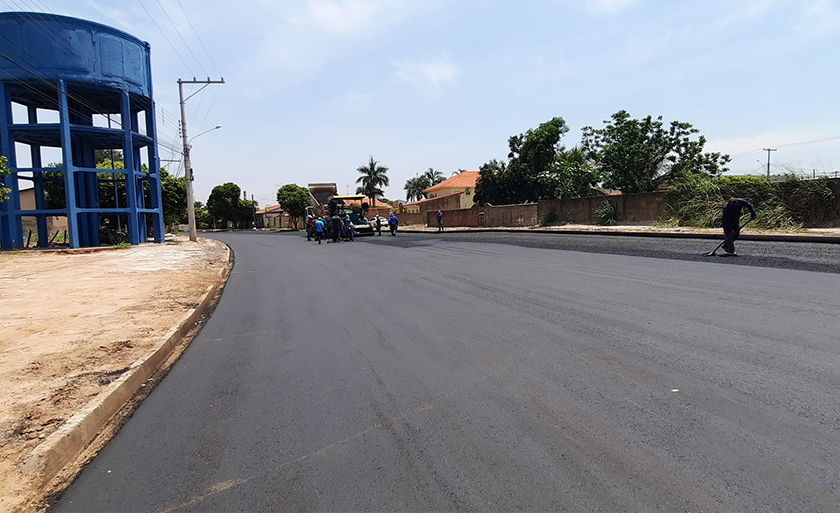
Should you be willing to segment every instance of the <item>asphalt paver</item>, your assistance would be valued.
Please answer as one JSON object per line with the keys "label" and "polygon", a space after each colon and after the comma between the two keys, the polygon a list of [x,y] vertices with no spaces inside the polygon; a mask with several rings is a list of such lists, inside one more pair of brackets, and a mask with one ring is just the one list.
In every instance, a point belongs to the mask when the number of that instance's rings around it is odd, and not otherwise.
{"label": "asphalt paver", "polygon": [[486,239],[484,234],[404,234],[317,245],[296,234],[214,233],[236,251],[232,275],[212,317],[171,371],[62,497],[55,511],[486,511],[490,510],[561,511],[827,511],[840,509],[840,397],[836,375],[840,359],[839,278],[829,257],[802,253],[781,263],[779,246],[761,255],[760,243],[738,245],[744,256],[728,259],[661,258],[664,252],[687,255],[709,250],[710,242],[674,241],[651,245],[651,259],[637,245],[623,251],[617,238],[601,238],[617,246],[596,252],[593,241]]}

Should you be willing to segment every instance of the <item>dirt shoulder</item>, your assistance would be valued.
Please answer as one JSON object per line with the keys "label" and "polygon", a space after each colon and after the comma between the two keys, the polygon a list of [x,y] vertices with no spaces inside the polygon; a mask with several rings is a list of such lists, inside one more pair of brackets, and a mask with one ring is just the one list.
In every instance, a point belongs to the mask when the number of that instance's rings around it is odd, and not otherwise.
{"label": "dirt shoulder", "polygon": [[220,281],[220,272],[227,263],[227,249],[216,241],[201,239],[196,243],[180,240],[174,243],[142,245],[123,250],[76,254],[27,251],[0,254],[0,384],[0,476],[0,511],[11,511],[22,498],[32,494],[33,478],[21,472],[19,467],[33,449],[155,345],[166,332],[190,309],[195,307],[208,286]]}
{"label": "dirt shoulder", "polygon": [[[649,233],[686,233],[709,234],[721,234],[721,229],[715,228],[675,227],[643,225],[621,225],[607,226],[580,224],[557,224],[544,227],[482,227],[478,228],[462,227],[446,228],[446,231],[497,230],[501,231],[515,229],[539,231],[565,230],[572,231],[579,231],[584,233],[601,232],[626,232]],[[767,235],[797,235],[820,236],[831,236],[836,237],[840,236],[840,228],[805,228],[797,230],[767,230],[755,229],[747,227],[740,233],[744,234]],[[422,225],[400,226],[400,230],[406,230],[430,232],[437,232],[438,228]]]}

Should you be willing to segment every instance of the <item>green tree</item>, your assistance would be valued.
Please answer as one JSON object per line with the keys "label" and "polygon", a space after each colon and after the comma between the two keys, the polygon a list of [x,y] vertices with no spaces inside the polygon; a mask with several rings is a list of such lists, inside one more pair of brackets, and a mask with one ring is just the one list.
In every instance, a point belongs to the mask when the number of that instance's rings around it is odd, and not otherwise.
{"label": "green tree", "polygon": [[210,228],[213,223],[212,218],[207,209],[203,203],[199,201],[195,201],[194,206],[196,225],[199,228]]}
{"label": "green tree", "polygon": [[598,194],[597,184],[600,180],[600,174],[597,168],[590,163],[582,149],[575,147],[569,150],[561,149],[558,153],[554,165],[538,176],[539,184],[543,199],[554,198],[576,198],[592,196]]}
{"label": "green tree", "polygon": [[276,197],[278,202],[289,215],[295,229],[298,229],[298,222],[306,213],[306,207],[310,206],[310,197],[308,189],[294,184],[286,184],[278,189]]}
{"label": "green tree", "polygon": [[376,197],[381,197],[384,193],[380,187],[389,185],[389,179],[387,175],[388,167],[382,166],[370,156],[368,165],[358,167],[357,170],[362,176],[357,178],[356,183],[362,185],[356,189],[356,194],[363,194],[372,199],[373,206],[376,207]]}
{"label": "green tree", "polygon": [[164,168],[160,168],[160,175],[163,215],[165,225],[169,225],[185,223],[188,217],[187,204],[186,177],[177,177],[170,175]]}
{"label": "green tree", "polygon": [[406,200],[411,201],[420,200],[426,197],[424,190],[429,187],[428,183],[426,180],[425,176],[416,176],[406,181],[404,188],[406,191]]}
{"label": "green tree", "polygon": [[[0,156],[0,181],[4,177],[10,175],[10,170],[7,163],[7,158],[4,156]],[[8,188],[0,186],[0,203],[8,199],[11,190]]]}
{"label": "green tree", "polygon": [[258,202],[252,200],[240,199],[236,215],[236,223],[239,228],[244,228],[249,226],[254,219],[255,214],[258,207]]}
{"label": "green tree", "polygon": [[445,179],[443,173],[432,168],[428,168],[427,171],[420,176],[426,180],[424,181],[428,184],[426,188],[433,186],[444,181]]}
{"label": "green tree", "polygon": [[[122,151],[120,150],[97,149],[95,152],[96,167],[101,169],[104,168],[116,168],[110,165],[111,161],[122,163],[124,159]],[[118,169],[123,169],[123,167],[119,167]]]}
{"label": "green tree", "polygon": [[476,183],[474,195],[475,202],[481,204],[489,203],[494,204],[511,204],[510,196],[511,191],[508,185],[507,166],[505,162],[494,159],[480,166],[479,171],[479,177]]}
{"label": "green tree", "polygon": [[241,190],[238,185],[228,182],[224,184],[215,186],[212,190],[207,202],[207,209],[214,223],[218,221],[226,225],[228,221],[236,223],[238,221],[240,213],[240,203]]}
{"label": "green tree", "polygon": [[726,165],[730,160],[729,156],[721,153],[704,153],[705,136],[694,137],[700,132],[689,123],[674,121],[666,129],[661,116],[654,119],[650,115],[640,120],[632,118],[627,111],[622,110],[612,115],[611,120],[604,121],[604,127],[599,129],[588,126],[583,128],[582,148],[588,158],[595,163],[601,174],[605,188],[620,190],[627,193],[650,192],[672,176],[680,174],[700,174],[717,175],[728,170]]}
{"label": "green tree", "polygon": [[554,191],[546,188],[545,174],[555,172],[558,156],[565,150],[560,144],[561,137],[569,130],[563,118],[556,117],[520,135],[511,136],[508,141],[509,151],[507,164],[493,160],[480,168],[481,173],[477,182],[475,200],[480,203],[502,204],[532,202],[540,199],[553,198]]}

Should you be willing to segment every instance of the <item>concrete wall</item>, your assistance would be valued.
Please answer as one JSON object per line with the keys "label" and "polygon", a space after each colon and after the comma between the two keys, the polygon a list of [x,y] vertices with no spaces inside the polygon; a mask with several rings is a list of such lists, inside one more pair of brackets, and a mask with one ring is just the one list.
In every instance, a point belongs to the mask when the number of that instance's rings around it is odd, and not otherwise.
{"label": "concrete wall", "polygon": [[484,225],[490,227],[530,227],[536,225],[538,221],[538,204],[534,203],[532,204],[510,205],[495,206],[487,205],[484,211]]}
{"label": "concrete wall", "polygon": [[[479,207],[476,205],[468,209],[463,209],[443,210],[443,222],[445,227],[477,227],[482,226],[481,221],[482,216],[479,211]],[[437,227],[437,220],[436,218],[437,210],[425,212],[427,226]]]}
{"label": "concrete wall", "polygon": [[551,200],[543,200],[539,202],[537,220],[541,219],[552,210],[556,208],[561,222],[588,224],[593,223],[593,215],[595,210],[605,199],[611,202],[616,208],[619,222],[634,223],[652,222],[660,218],[664,214],[668,192],[653,192],[647,193],[607,196],[601,196],[573,199]]}
{"label": "concrete wall", "polygon": [[414,225],[422,225],[426,223],[426,213],[412,213],[404,212],[402,213],[398,213],[396,214],[400,223],[408,223]]}
{"label": "concrete wall", "polygon": [[[840,217],[840,179],[829,179],[828,182],[828,186],[835,195],[835,210]],[[836,227],[840,227],[840,219],[836,219],[830,223],[831,226]]]}

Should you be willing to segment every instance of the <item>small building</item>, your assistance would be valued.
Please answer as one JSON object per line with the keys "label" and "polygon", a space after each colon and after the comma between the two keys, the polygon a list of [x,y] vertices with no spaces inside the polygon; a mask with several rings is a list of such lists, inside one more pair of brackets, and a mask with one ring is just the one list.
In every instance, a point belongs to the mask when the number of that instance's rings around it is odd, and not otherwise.
{"label": "small building", "polygon": [[270,205],[255,212],[255,221],[257,229],[268,228],[277,229],[286,227],[283,222],[284,211],[280,205]]}
{"label": "small building", "polygon": [[[46,216],[46,220],[47,234],[53,239],[63,242],[63,234],[67,229],[67,218],[62,216]],[[34,187],[28,187],[19,191],[20,204],[22,210],[36,210],[36,197]],[[34,237],[38,238],[38,220],[36,217],[22,216],[22,233],[24,241],[28,239],[31,233]]]}
{"label": "small building", "polygon": [[[424,190],[428,200],[457,193],[461,193],[460,200],[460,209],[466,209],[471,208],[475,203],[473,199],[475,186],[480,174],[478,171],[462,171],[462,172]],[[413,204],[406,204],[406,211],[409,211],[408,206]]]}
{"label": "small building", "polygon": [[465,207],[462,206],[464,192],[459,191],[453,193],[432,197],[403,205],[402,211],[409,214],[418,213],[424,213],[429,211],[446,210],[457,210]]}

